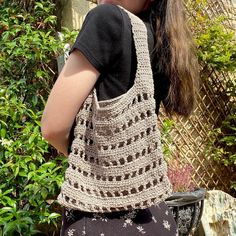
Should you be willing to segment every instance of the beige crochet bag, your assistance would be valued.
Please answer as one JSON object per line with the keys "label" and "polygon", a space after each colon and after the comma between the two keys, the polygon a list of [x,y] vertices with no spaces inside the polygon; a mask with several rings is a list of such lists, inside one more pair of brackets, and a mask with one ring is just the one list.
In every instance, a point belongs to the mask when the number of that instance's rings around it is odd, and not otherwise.
{"label": "beige crochet bag", "polygon": [[154,88],[147,39],[147,31],[143,21],[131,13],[125,10],[130,18],[138,63],[134,85],[124,94],[118,97],[104,101],[98,101],[95,88],[87,98],[76,117],[76,125],[74,133],[75,137],[72,144],[72,150],[68,159],[69,165],[65,175],[65,181],[62,186],[58,200],[60,204],[69,208],[92,212],[108,212],[141,208],[146,208],[154,204],[157,204],[171,195],[171,186],[166,174],[167,170],[167,166],[164,160],[161,147],[160,136],[157,126],[157,117],[155,113],[155,109]]}

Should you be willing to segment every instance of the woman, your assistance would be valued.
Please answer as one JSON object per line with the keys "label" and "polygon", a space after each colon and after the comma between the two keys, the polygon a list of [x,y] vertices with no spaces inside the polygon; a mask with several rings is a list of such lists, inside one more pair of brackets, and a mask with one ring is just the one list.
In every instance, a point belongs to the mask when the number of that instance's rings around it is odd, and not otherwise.
{"label": "woman", "polygon": [[176,114],[188,117],[193,109],[198,76],[198,69],[191,36],[185,23],[183,2],[179,0],[97,0],[98,6],[89,12],[63,69],[49,96],[42,119],[42,135],[51,144],[67,157],[69,153],[69,166],[66,172],[65,181],[58,199],[60,204],[64,206],[61,235],[138,235],[143,234],[150,235],[178,235],[174,219],[164,201],[171,193],[171,187],[166,174],[166,166],[160,149],[160,138],[156,128],[156,120],[161,100],[168,115]]}

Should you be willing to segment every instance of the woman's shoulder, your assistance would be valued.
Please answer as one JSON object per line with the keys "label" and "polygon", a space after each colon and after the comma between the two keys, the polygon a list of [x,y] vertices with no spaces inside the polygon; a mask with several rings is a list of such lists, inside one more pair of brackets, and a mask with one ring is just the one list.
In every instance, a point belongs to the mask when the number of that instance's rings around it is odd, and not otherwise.
{"label": "woman's shoulder", "polygon": [[112,4],[101,4],[90,10],[86,18],[90,19],[91,18],[95,19],[99,22],[104,22],[102,23],[108,24],[112,22],[116,22],[115,23],[119,22],[121,23],[124,19],[123,20],[123,15],[120,7],[116,5]]}

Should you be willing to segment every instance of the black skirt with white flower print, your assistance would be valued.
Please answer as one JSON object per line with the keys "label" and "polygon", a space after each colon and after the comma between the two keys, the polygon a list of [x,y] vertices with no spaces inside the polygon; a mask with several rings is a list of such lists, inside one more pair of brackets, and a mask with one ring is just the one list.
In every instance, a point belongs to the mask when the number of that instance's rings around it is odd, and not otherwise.
{"label": "black skirt with white flower print", "polygon": [[160,204],[144,209],[133,210],[108,213],[98,213],[86,212],[75,210],[70,210],[66,208],[63,208],[61,236],[127,236],[138,236],[142,235],[151,236],[174,236],[178,235],[176,223],[173,217],[172,213],[165,203],[166,202],[161,202]]}

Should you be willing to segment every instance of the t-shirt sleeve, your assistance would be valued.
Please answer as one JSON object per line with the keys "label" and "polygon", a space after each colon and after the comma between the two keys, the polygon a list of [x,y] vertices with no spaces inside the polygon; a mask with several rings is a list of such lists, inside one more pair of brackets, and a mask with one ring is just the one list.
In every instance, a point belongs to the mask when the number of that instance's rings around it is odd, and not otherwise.
{"label": "t-shirt sleeve", "polygon": [[123,19],[120,10],[117,6],[110,4],[103,4],[97,6],[88,13],[85,19],[81,29],[77,37],[75,42],[70,51],[70,53],[75,49],[80,50],[90,63],[101,73],[109,69],[109,65],[115,61],[118,57],[120,48],[119,45],[121,40],[123,28]]}

